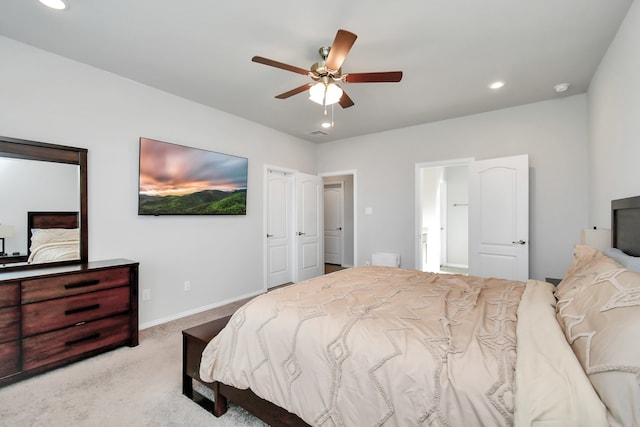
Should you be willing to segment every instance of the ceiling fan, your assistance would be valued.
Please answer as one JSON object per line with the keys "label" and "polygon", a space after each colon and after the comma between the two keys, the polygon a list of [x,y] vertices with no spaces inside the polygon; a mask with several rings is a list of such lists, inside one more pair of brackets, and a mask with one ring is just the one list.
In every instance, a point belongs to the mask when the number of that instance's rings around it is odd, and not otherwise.
{"label": "ceiling fan", "polygon": [[274,98],[285,99],[302,92],[310,90],[310,99],[325,106],[330,104],[339,103],[341,107],[346,108],[353,106],[355,102],[335,83],[365,83],[388,82],[398,82],[402,79],[403,71],[356,73],[342,73],[342,64],[358,36],[348,31],[339,29],[331,47],[320,47],[319,52],[322,60],[313,64],[309,70],[301,68],[258,56],[253,57],[251,61],[308,76],[314,81],[278,95]]}

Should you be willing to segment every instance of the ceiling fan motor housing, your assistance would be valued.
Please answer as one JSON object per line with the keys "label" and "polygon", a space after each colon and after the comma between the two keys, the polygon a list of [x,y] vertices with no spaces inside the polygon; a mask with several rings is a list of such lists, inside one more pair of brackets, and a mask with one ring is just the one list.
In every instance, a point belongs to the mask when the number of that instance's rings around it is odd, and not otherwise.
{"label": "ceiling fan motor housing", "polygon": [[326,68],[326,61],[322,60],[317,62],[312,65],[309,74],[312,79],[316,81],[322,80],[323,77],[329,77],[336,81],[340,81],[342,74],[342,67],[336,71],[332,72]]}

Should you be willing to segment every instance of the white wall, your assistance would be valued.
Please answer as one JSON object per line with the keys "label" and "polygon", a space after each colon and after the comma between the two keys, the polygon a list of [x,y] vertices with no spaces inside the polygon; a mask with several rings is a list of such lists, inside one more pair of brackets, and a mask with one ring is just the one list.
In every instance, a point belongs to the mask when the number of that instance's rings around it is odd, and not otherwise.
{"label": "white wall", "polygon": [[589,148],[590,152],[590,178],[589,225],[595,225],[601,228],[610,228],[610,201],[615,199],[640,195],[640,175],[639,171],[640,153],[640,2],[634,1],[614,40],[610,46],[591,82],[588,93],[590,136]]}
{"label": "white wall", "polygon": [[[140,323],[145,326],[259,292],[263,290],[262,221],[263,164],[271,164],[315,174],[315,145],[239,118],[136,83],[109,73],[0,37],[0,94],[0,135],[88,148],[89,222],[89,260],[126,258],[140,262],[140,288],[151,290],[151,301],[140,303]],[[137,215],[138,140],[140,136],[246,157],[249,161],[247,216],[204,216],[150,217]],[[191,292],[183,292],[183,282],[191,280]]]}
{"label": "white wall", "polygon": [[[530,273],[533,278],[562,277],[571,262],[573,244],[579,241],[581,228],[587,226],[587,143],[587,108],[586,95],[576,95],[517,107],[322,144],[318,148],[318,172],[357,169],[358,181],[358,219],[357,264],[362,265],[374,251],[401,253],[403,267],[413,268],[415,264],[415,182],[414,172],[416,163],[473,157],[477,159],[494,158],[529,153],[530,168]],[[366,207],[372,207],[373,215],[363,215]]]}

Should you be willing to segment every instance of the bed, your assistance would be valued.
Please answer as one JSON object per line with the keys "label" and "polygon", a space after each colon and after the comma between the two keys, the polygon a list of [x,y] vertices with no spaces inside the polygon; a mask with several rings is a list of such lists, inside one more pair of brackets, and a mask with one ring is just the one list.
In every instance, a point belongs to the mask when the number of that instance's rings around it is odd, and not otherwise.
{"label": "bed", "polygon": [[79,216],[79,212],[57,212],[49,211],[45,212],[35,211],[28,211],[28,257],[27,261],[30,263],[41,263],[74,260],[80,259],[80,239]]}
{"label": "bed", "polygon": [[223,414],[229,399],[272,425],[313,426],[508,425],[581,426],[636,425],[640,419],[640,325],[628,319],[640,319],[640,237],[640,197],[612,201],[613,248],[603,252],[582,244],[575,247],[573,263],[558,286],[534,280],[523,282],[467,276],[434,274],[387,267],[356,267],[277,289],[253,299],[235,312],[226,327],[202,351],[199,377],[213,386],[216,416]]}

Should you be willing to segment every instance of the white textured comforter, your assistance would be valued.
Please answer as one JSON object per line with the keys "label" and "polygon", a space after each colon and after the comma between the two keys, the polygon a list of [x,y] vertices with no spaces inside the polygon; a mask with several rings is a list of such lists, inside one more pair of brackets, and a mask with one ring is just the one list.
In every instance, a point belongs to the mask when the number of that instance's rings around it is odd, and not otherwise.
{"label": "white textured comforter", "polygon": [[[512,425],[514,421],[517,311],[526,283],[455,275],[440,275],[386,267],[357,267],[275,290],[252,300],[236,312],[225,329],[203,351],[200,375],[204,381],[218,381],[241,389],[250,388],[258,395],[296,414],[313,426],[398,426],[431,425],[471,426]],[[539,423],[563,417],[547,407],[541,409],[536,398],[527,395],[520,403],[519,419],[534,419]],[[529,362],[521,382],[526,383],[536,376],[536,364]]]}
{"label": "white textured comforter", "polygon": [[72,260],[76,260],[80,259],[79,248],[79,241],[70,241],[68,242],[59,242],[47,243],[39,246],[34,250],[31,253],[28,260],[29,263],[42,263],[58,261]]}

